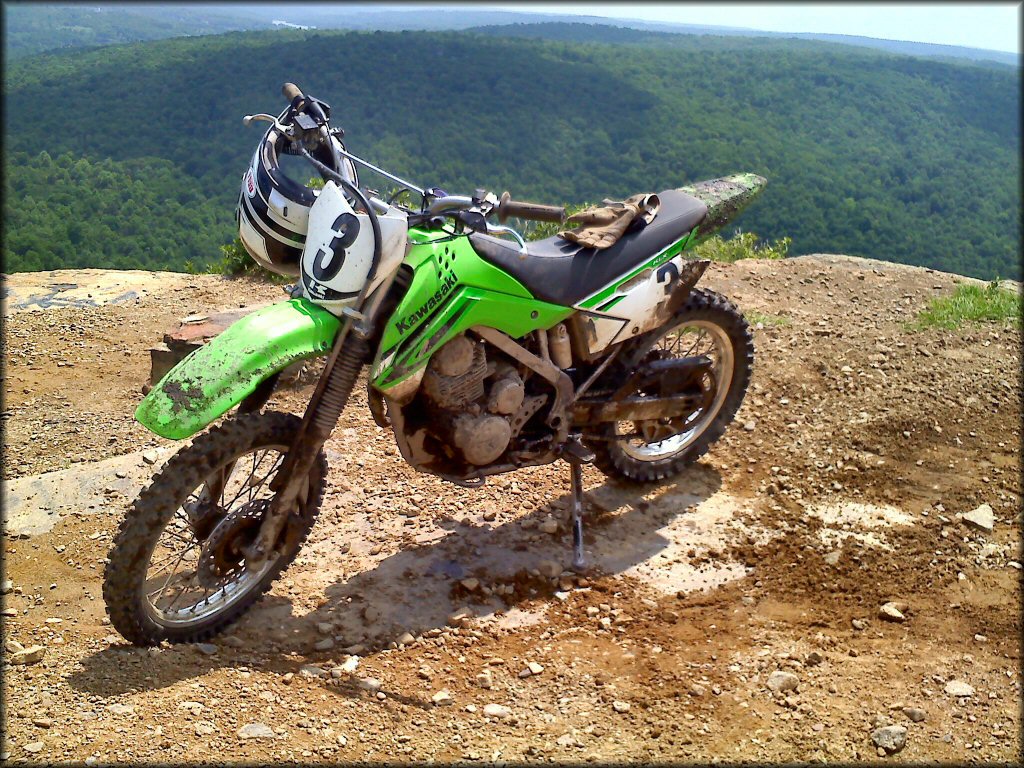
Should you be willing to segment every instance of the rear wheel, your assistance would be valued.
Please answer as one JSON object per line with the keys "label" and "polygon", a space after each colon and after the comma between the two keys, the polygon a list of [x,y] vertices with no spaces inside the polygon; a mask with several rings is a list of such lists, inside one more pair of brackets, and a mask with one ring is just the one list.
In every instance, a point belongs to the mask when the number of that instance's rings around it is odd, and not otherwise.
{"label": "rear wheel", "polygon": [[254,540],[273,495],[269,488],[302,420],[291,414],[267,412],[236,417],[200,436],[172,457],[132,505],[113,544],[102,590],[112,625],[128,640],[138,645],[154,645],[161,641],[196,642],[217,633],[238,618],[269,586],[293,559],[316,519],[325,486],[326,460],[322,451],[311,469],[299,499],[299,514],[291,516],[276,550],[257,570],[247,568],[242,549]]}
{"label": "rear wheel", "polygon": [[706,355],[713,362],[702,383],[705,394],[701,407],[678,418],[608,424],[603,427],[603,439],[588,442],[595,455],[595,465],[606,474],[640,482],[653,482],[673,476],[703,455],[724,432],[739,408],[749,383],[754,355],[753,342],[749,327],[739,310],[722,295],[707,290],[694,290],[670,322],[663,327],[628,342],[616,364],[614,377],[621,381],[640,365],[653,360]]}

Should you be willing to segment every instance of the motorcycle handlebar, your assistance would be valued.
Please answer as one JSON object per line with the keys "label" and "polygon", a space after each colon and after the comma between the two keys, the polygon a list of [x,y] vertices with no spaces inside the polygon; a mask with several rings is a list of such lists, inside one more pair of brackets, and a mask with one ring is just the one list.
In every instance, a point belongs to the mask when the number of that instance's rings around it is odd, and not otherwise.
{"label": "motorcycle handlebar", "polygon": [[502,195],[498,206],[496,210],[499,222],[503,223],[510,217],[546,222],[561,223],[565,221],[566,215],[565,208],[558,206],[552,206],[512,200],[507,190]]}
{"label": "motorcycle handlebar", "polygon": [[303,94],[296,84],[285,82],[282,87],[282,93],[287,100],[292,104],[296,98],[303,98]]}

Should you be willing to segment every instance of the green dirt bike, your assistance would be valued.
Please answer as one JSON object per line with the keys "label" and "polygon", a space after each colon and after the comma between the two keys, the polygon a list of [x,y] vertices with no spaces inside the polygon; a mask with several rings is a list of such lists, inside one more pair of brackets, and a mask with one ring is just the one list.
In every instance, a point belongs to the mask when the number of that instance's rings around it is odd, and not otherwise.
{"label": "green dirt bike", "polygon": [[[643,483],[671,477],[705,453],[730,424],[746,392],[753,360],[752,336],[742,314],[725,297],[695,287],[709,262],[685,257],[684,252],[726,223],[764,187],[765,179],[746,173],[661,192],[657,216],[604,249],[585,249],[558,236],[528,243],[505,220],[565,221],[564,209],[515,201],[480,190],[467,197],[418,187],[347,152],[341,129],[330,127],[330,105],[286,83],[287,109],[244,119],[271,123],[242,178],[237,214],[240,239],[252,257],[270,270],[299,277],[290,299],[248,315],[180,362],[145,396],[134,416],[163,438],[188,439],[237,406],[236,412],[174,454],[133,503],[114,542],[102,590],[112,624],[132,643],[191,642],[209,637],[240,617],[292,560],[314,523],[328,478],[324,447],[365,365],[369,405],[376,423],[392,431],[402,455],[411,466],[466,487],[480,487],[488,476],[565,459],[571,467],[573,568],[584,569],[581,465],[591,461],[605,474]],[[284,368],[319,355],[327,359],[304,416],[262,411]],[[358,182],[357,165],[382,175],[417,205],[382,200]],[[287,174],[284,160],[310,163],[325,181],[314,190]]]}

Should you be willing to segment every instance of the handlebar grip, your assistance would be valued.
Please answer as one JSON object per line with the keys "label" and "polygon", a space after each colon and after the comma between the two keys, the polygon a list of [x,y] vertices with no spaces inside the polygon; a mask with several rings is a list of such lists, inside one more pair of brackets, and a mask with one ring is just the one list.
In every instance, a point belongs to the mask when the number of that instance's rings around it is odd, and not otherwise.
{"label": "handlebar grip", "polygon": [[502,195],[497,209],[499,221],[503,223],[510,217],[514,217],[545,222],[561,223],[565,221],[566,215],[564,207],[538,204],[511,200],[509,193],[505,191]]}
{"label": "handlebar grip", "polygon": [[282,93],[287,100],[291,103],[295,101],[296,98],[303,98],[303,94],[296,84],[285,82],[282,87]]}

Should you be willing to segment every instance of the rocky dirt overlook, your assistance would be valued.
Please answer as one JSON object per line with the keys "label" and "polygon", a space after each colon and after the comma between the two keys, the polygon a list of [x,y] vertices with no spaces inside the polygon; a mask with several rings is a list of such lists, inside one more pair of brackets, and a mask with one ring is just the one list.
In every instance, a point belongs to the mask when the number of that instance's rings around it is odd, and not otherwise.
{"label": "rocky dirt overlook", "polygon": [[[172,448],[130,418],[150,369],[147,350],[181,317],[281,298],[280,287],[210,276],[86,271],[13,275],[4,282],[4,759],[13,763],[263,761],[420,761],[541,762],[642,760],[1008,762],[1020,755],[1020,329],[1012,324],[975,324],[954,331],[905,329],[918,310],[968,278],[849,257],[814,256],[711,266],[705,284],[732,297],[756,324],[754,381],[735,423],[705,458],[674,482],[641,489],[610,482],[588,467],[589,547],[602,572],[584,581],[568,576],[567,469],[558,465],[497,477],[476,493],[410,470],[357,395],[329,443],[330,483],[323,510],[304,552],[267,597],[227,634],[205,644],[134,650],[108,627],[100,595],[100,579],[112,533],[136,491]],[[269,407],[299,412],[313,386],[302,382],[277,394]]]}

